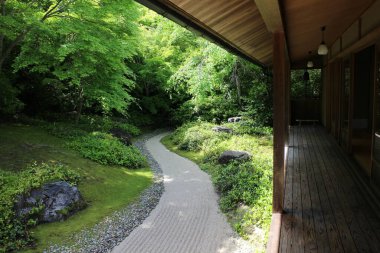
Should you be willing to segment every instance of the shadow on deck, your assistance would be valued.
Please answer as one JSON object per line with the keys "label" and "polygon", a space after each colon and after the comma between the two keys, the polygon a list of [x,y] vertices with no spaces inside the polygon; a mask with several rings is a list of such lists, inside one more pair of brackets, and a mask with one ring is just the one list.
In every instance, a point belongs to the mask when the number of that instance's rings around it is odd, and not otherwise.
{"label": "shadow on deck", "polygon": [[319,126],[296,126],[291,129],[290,134],[285,183],[285,191],[284,208],[286,213],[282,215],[279,252],[319,252],[323,253],[332,252],[380,252],[380,220],[367,201],[364,193],[350,170],[355,169],[346,156],[339,148],[333,139]]}

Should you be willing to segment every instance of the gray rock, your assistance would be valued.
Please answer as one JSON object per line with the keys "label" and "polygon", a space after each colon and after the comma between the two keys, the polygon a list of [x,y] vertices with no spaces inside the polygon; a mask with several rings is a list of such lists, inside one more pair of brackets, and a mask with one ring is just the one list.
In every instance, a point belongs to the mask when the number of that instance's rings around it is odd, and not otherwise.
{"label": "gray rock", "polygon": [[244,151],[239,151],[227,150],[229,151],[225,151],[219,156],[218,161],[221,164],[226,164],[230,162],[232,160],[239,160],[241,161],[250,159],[251,155],[248,152]]}
{"label": "gray rock", "polygon": [[230,117],[232,118],[228,118],[228,122],[234,123],[235,122],[240,122],[242,119],[242,117]]}
{"label": "gray rock", "polygon": [[[17,215],[21,217],[27,217],[31,215],[37,216],[38,223],[47,223],[57,221],[61,221],[70,216],[79,210],[85,208],[85,203],[77,187],[71,185],[64,181],[59,181],[57,182],[49,183],[42,186],[41,188],[32,190],[28,196],[19,196],[15,207]],[[31,214],[32,209],[40,207],[43,209],[37,214]]]}
{"label": "gray rock", "polygon": [[132,140],[131,142],[132,136],[130,134],[119,128],[114,128],[109,131],[109,133],[110,133],[115,137],[119,139],[122,143],[128,146],[132,145]]}
{"label": "gray rock", "polygon": [[211,129],[216,132],[221,132],[232,133],[233,131],[233,130],[227,127],[223,126],[216,126]]}

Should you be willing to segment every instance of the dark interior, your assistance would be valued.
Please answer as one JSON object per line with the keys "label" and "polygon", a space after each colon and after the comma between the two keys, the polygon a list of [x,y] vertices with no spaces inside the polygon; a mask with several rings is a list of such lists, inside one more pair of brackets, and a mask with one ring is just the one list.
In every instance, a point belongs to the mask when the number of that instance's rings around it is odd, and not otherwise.
{"label": "dark interior", "polygon": [[371,170],[371,155],[373,123],[373,92],[374,78],[373,74],[374,64],[374,52],[375,48],[371,46],[359,52],[355,55],[355,69],[353,93],[353,101],[354,105],[352,125],[352,151],[355,158],[360,165],[364,170],[368,176],[370,176]]}

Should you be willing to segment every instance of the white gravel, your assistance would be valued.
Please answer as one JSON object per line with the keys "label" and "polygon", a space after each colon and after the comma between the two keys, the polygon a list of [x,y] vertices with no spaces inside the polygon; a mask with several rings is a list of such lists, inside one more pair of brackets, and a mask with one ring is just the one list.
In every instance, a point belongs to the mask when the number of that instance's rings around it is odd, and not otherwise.
{"label": "white gravel", "polygon": [[192,252],[203,253],[223,252],[228,253],[246,253],[254,251],[247,242],[237,236],[235,232],[230,227],[225,217],[220,211],[217,203],[218,197],[214,190],[209,176],[204,172],[194,163],[167,150],[159,141],[166,134],[160,134],[149,139],[146,143],[147,150],[151,153],[152,157],[157,161],[163,172],[165,191],[156,207],[145,220],[142,224],[135,229],[116,247],[111,251],[114,253],[128,252],[133,253],[145,253],[149,252],[160,253],[188,253]]}

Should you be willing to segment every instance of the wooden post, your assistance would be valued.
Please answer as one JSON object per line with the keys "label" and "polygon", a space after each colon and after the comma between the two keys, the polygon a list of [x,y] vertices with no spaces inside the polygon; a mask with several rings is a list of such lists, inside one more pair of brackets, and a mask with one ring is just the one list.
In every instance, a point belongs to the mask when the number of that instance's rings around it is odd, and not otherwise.
{"label": "wooden post", "polygon": [[273,143],[274,147],[273,162],[273,213],[282,213],[283,211],[284,188],[285,166],[285,148],[287,132],[287,102],[287,92],[289,65],[284,32],[275,32],[273,35],[273,98],[274,104],[273,111],[273,132],[274,136]]}

